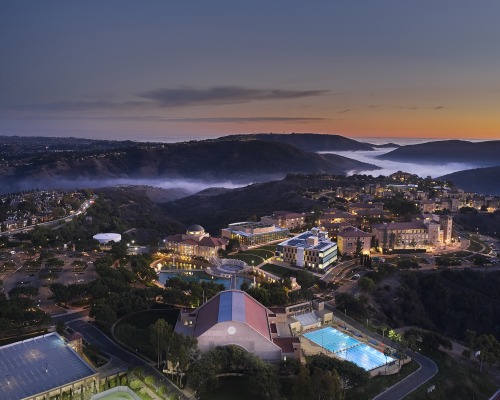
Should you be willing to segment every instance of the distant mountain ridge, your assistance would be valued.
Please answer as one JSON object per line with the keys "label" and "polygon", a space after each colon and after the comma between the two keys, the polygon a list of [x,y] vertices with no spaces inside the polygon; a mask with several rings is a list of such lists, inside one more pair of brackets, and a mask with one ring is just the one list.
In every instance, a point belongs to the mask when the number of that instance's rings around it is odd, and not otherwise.
{"label": "distant mountain ridge", "polygon": [[444,141],[435,141],[418,144],[402,146],[385,154],[379,156],[376,158],[394,161],[407,162],[418,162],[435,163],[452,162],[473,164],[479,166],[494,166],[500,164],[500,140],[487,141],[483,142],[473,142],[461,140],[446,140]]}
{"label": "distant mountain ridge", "polygon": [[483,194],[500,195],[500,165],[497,166],[464,170],[445,175],[436,179],[441,180],[445,180],[453,182],[457,186],[467,191]]}
{"label": "distant mountain ridge", "polygon": [[315,154],[285,143],[270,142],[254,139],[249,140],[219,139],[206,141],[196,141],[166,144],[158,143],[128,143],[121,148],[94,152],[90,151],[56,152],[32,156],[24,163],[11,164],[7,167],[0,167],[0,184],[3,190],[10,192],[29,188],[60,187],[65,183],[67,187],[75,187],[92,186],[92,182],[106,180],[123,179],[188,179],[208,182],[227,181],[243,183],[281,179],[288,173],[326,173],[343,175],[350,171],[372,170],[379,169],[375,165],[364,163],[334,154]]}
{"label": "distant mountain ridge", "polygon": [[219,138],[225,140],[231,139],[242,140],[248,140],[255,139],[270,142],[275,142],[287,144],[295,146],[303,150],[316,152],[319,151],[366,151],[373,150],[374,146],[370,144],[345,137],[340,135],[330,134],[306,133],[277,134],[273,133],[258,133],[256,134],[232,135]]}

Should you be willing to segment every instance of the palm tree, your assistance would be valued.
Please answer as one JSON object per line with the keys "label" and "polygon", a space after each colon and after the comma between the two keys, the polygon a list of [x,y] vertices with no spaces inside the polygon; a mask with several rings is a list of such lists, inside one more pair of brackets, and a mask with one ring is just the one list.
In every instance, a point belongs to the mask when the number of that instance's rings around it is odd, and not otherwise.
{"label": "palm tree", "polygon": [[384,350],[384,354],[386,359],[385,368],[385,375],[387,375],[387,357],[390,356],[391,352],[391,349],[389,347],[385,347]]}
{"label": "palm tree", "polygon": [[387,331],[388,327],[385,325],[384,325],[380,328],[383,334],[383,339],[385,339],[385,331]]}

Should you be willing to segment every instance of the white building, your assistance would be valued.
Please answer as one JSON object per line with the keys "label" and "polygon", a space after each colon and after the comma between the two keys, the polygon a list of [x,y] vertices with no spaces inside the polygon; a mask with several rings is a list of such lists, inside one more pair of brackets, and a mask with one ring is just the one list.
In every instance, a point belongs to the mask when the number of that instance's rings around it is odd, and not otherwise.
{"label": "white building", "polygon": [[307,267],[323,269],[327,269],[337,261],[337,243],[329,240],[326,232],[322,231],[318,228],[314,228],[310,231],[304,232],[292,238],[278,244],[276,250],[279,258],[283,261],[299,267]]}

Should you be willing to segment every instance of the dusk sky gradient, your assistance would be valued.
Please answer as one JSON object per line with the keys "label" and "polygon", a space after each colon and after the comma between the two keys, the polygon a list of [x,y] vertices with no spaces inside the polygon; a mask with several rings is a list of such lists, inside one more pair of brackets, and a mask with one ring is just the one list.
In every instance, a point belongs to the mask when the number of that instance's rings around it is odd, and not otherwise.
{"label": "dusk sky gradient", "polygon": [[305,132],[334,133],[352,137],[403,137],[500,139],[500,1],[433,0],[319,1],[130,1],[126,0],[102,1],[26,1],[10,0],[0,3],[0,135],[76,136],[80,137],[142,140],[200,138],[240,133],[269,132]]}

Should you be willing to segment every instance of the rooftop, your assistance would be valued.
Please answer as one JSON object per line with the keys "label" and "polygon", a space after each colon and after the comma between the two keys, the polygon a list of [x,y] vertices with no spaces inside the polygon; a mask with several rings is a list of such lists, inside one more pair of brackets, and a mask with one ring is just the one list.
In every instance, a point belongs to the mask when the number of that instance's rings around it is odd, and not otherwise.
{"label": "rooftop", "polygon": [[243,291],[235,290],[227,290],[219,293],[198,309],[198,313],[194,333],[195,338],[199,336],[217,324],[222,322],[235,321],[245,323],[270,341],[270,334],[268,318],[268,310],[262,305]]}
{"label": "rooftop", "polygon": [[[296,236],[278,244],[281,246],[299,247],[307,249],[314,249],[320,251],[324,251],[336,245],[336,243],[331,241],[327,238],[319,237],[310,231],[306,231],[297,236]],[[307,239],[314,236],[318,237],[318,243],[315,245],[307,243]]]}
{"label": "rooftop", "polygon": [[71,347],[67,346],[62,338],[55,332],[41,336],[0,347],[0,391],[6,400],[17,400],[32,396],[98,374],[95,370],[82,359]]}
{"label": "rooftop", "polygon": [[427,226],[421,221],[416,221],[412,222],[395,222],[379,224],[374,225],[371,227],[377,229],[382,230],[386,229],[389,230],[398,230],[421,229],[427,229]]}
{"label": "rooftop", "polygon": [[351,226],[338,233],[338,236],[345,237],[371,237],[372,235],[371,233],[365,232],[357,228]]}

